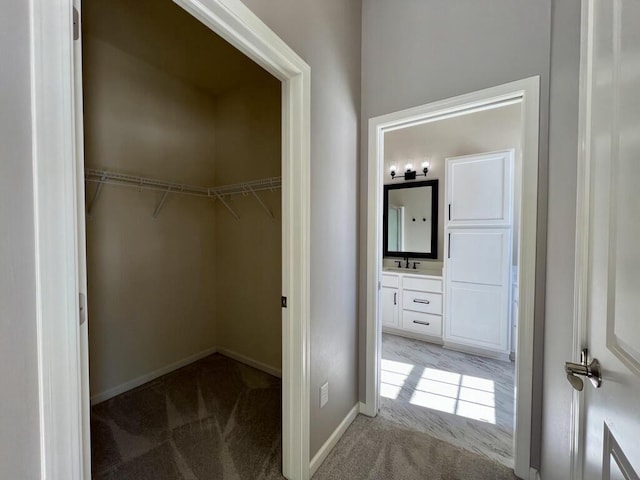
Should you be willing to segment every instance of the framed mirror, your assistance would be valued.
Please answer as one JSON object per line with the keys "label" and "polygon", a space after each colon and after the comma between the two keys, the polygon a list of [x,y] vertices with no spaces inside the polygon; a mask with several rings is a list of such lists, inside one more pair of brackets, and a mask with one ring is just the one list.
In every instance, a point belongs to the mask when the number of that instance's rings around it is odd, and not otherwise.
{"label": "framed mirror", "polygon": [[404,257],[437,259],[438,215],[438,179],[424,181],[384,185],[383,228],[384,257]]}

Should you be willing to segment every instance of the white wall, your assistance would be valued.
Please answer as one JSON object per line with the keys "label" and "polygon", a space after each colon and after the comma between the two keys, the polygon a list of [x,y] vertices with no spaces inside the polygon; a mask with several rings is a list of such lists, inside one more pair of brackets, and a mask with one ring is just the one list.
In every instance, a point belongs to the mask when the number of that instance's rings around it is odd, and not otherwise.
{"label": "white wall", "polygon": [[[547,137],[551,1],[515,2],[508,0],[465,0],[454,2],[443,0],[408,0],[401,2],[390,2],[383,0],[363,0],[362,106],[363,158],[360,178],[367,179],[367,144],[366,131],[368,118],[536,75],[541,78],[540,200],[539,205],[536,301],[536,326],[541,329],[544,321],[547,168]],[[364,398],[365,387],[364,308],[360,308],[360,397]],[[366,293],[364,288],[366,284],[365,251],[361,248],[360,305],[365,306]],[[534,427],[532,461],[535,466],[539,461],[537,447],[540,432]],[[536,358],[539,369],[542,361],[542,337],[536,337]],[[362,242],[366,237],[366,218],[362,217],[360,228]],[[534,406],[534,424],[540,416],[540,405],[538,401]],[[366,211],[367,199],[363,191],[360,211]],[[541,378],[536,378],[535,389],[541,389]]]}
{"label": "white wall", "polygon": [[[423,259],[423,267],[430,262],[442,262],[444,253],[444,223],[446,211],[446,169],[445,162],[446,158],[515,148],[514,173],[514,239],[513,264],[517,264],[517,250],[521,188],[520,178],[522,161],[521,154],[521,106],[517,104],[455,117],[387,132],[384,139],[384,184],[403,183],[403,179],[392,180],[389,174],[391,165],[395,165],[401,175],[406,163],[411,163],[420,174],[422,161],[428,160],[430,164],[427,179],[439,179],[438,212],[438,258],[434,260]],[[424,180],[426,177],[417,177],[416,181]]]}
{"label": "white wall", "polygon": [[[358,127],[360,107],[360,46],[361,0],[245,0],[245,4],[251,9],[311,66],[311,347],[311,456],[315,454],[358,400],[357,330],[358,190],[359,186],[358,155]],[[319,387],[328,379],[330,386],[329,402],[323,409],[319,408]]]}
{"label": "white wall", "polygon": [[29,67],[29,2],[5,2],[0,20],[0,63],[2,67],[0,90],[0,196],[0,435],[0,478],[32,480],[40,477],[40,467],[37,352],[36,348],[34,211],[32,173],[30,74]]}

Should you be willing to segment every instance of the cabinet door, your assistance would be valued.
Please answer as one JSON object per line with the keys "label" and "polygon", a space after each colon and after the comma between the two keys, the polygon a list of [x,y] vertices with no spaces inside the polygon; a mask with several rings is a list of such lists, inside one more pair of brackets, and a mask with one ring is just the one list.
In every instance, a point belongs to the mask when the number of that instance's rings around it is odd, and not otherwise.
{"label": "cabinet door", "polygon": [[450,229],[449,234],[449,258],[447,258],[446,293],[445,341],[477,347],[503,353],[508,353],[509,345],[509,311],[510,229],[470,229]]}
{"label": "cabinet door", "polygon": [[383,325],[395,327],[399,327],[399,291],[397,288],[381,287],[381,319]]}
{"label": "cabinet door", "polygon": [[446,160],[447,203],[445,217],[448,226],[493,225],[511,225],[512,170],[513,158],[513,150],[507,151],[454,158],[450,158]]}

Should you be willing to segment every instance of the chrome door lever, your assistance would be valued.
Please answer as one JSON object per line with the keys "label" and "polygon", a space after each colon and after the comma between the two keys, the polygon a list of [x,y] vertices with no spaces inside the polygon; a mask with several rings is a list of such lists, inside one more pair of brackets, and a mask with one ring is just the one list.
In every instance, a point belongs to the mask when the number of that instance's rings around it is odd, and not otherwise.
{"label": "chrome door lever", "polygon": [[583,391],[584,383],[580,376],[584,376],[588,378],[595,388],[600,388],[602,381],[601,370],[599,361],[595,358],[588,362],[588,351],[586,348],[581,351],[581,363],[565,362],[565,370],[567,377],[567,379],[574,389],[578,391]]}

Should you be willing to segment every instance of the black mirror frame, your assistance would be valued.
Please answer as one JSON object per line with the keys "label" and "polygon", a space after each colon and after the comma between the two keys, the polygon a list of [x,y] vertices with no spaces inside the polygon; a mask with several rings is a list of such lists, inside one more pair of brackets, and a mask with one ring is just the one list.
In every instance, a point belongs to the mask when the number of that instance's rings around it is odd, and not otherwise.
{"label": "black mirror frame", "polygon": [[[388,257],[398,257],[403,258],[405,257],[416,258],[437,259],[438,227],[438,179],[406,183],[390,184],[384,185],[383,225],[383,256]],[[388,252],[388,218],[389,196],[389,191],[392,190],[421,187],[427,187],[432,186],[432,201],[431,230],[431,252],[427,253],[421,252]]]}

